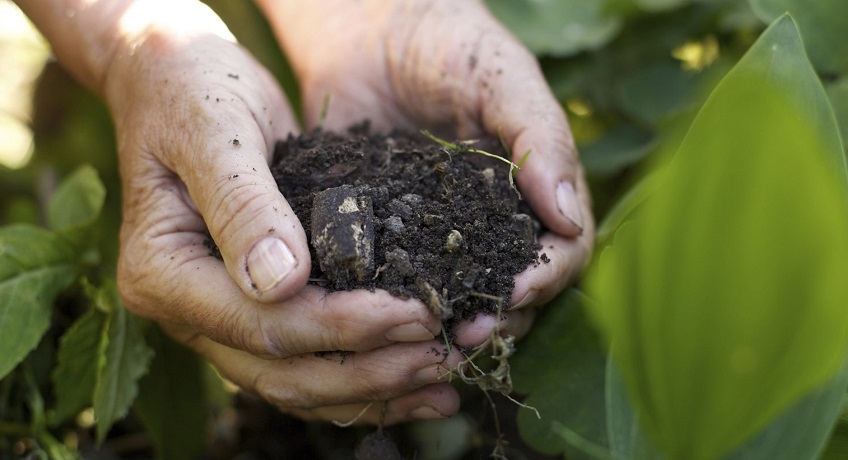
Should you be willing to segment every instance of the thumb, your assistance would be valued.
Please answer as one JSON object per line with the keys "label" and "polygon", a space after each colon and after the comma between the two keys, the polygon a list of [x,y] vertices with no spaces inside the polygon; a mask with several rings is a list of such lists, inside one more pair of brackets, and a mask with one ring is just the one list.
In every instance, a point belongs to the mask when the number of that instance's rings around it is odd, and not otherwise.
{"label": "thumb", "polygon": [[[240,98],[217,96],[211,90],[209,99],[203,99],[205,118],[206,134],[195,153],[175,162],[174,169],[184,181],[192,200],[205,221],[210,234],[218,247],[230,276],[248,296],[264,302],[276,302],[292,296],[306,284],[311,269],[310,256],[304,231],[299,221],[278,188],[268,166],[275,142],[297,125],[276,84],[263,78],[261,83],[272,94],[256,95],[252,92]],[[251,77],[242,73],[242,81]]]}

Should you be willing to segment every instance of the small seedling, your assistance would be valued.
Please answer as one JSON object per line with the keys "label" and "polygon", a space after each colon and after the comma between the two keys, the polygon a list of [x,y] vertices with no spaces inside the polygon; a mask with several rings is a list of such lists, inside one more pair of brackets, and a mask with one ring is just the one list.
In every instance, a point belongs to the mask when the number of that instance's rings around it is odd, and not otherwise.
{"label": "small seedling", "polygon": [[492,153],[479,149],[467,147],[466,144],[476,142],[474,141],[469,141],[458,143],[453,143],[440,138],[426,130],[422,130],[421,133],[425,136],[442,146],[451,150],[461,153],[463,152],[480,154],[503,162],[510,165],[510,170],[520,170],[520,166],[514,163],[508,159]]}
{"label": "small seedling", "polygon": [[325,95],[322,104],[318,122],[317,127],[318,131],[323,131],[323,127],[326,120],[327,114],[329,109],[330,97],[329,93]]}

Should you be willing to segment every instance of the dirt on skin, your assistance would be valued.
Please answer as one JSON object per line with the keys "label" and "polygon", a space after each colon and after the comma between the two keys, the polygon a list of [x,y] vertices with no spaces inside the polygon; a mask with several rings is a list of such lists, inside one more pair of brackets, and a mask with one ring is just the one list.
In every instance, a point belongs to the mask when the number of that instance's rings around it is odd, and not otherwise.
{"label": "dirt on skin", "polygon": [[[533,264],[546,263],[547,257],[536,252],[542,247],[535,241],[541,227],[510,181],[510,164],[478,153],[450,149],[419,133],[394,132],[388,135],[369,134],[367,124],[350,129],[346,136],[316,130],[309,135],[292,136],[277,144],[271,169],[279,187],[303,225],[309,239],[313,265],[311,282],[331,290],[384,289],[397,296],[418,298],[446,322],[449,331],[457,320],[471,317],[478,312],[496,312],[500,302],[505,307],[514,286],[514,276]],[[474,143],[474,148],[505,156],[505,152],[497,141]]]}

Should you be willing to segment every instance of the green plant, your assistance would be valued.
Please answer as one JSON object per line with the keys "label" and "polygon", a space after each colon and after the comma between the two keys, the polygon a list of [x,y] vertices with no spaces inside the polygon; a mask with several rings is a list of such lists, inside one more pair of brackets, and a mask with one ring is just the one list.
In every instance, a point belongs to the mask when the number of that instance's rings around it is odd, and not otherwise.
{"label": "green plant", "polygon": [[[586,279],[547,305],[533,330],[510,358],[512,385],[524,403],[540,411],[518,410],[521,438],[540,453],[570,458],[665,459],[844,458],[848,450],[848,418],[843,408],[848,376],[844,275],[847,263],[845,146],[838,132],[848,133],[848,43],[837,35],[848,26],[848,3],[841,0],[565,0],[559,1],[487,0],[494,13],[539,56],[545,75],[568,114],[592,188],[598,220],[596,258]],[[0,170],[0,448],[55,458],[77,458],[99,441],[108,443],[110,427],[130,410],[142,420],[161,458],[188,458],[203,448],[206,406],[216,383],[201,360],[122,308],[113,278],[120,208],[114,146],[106,111],[93,97],[69,84],[48,65],[35,113],[57,97],[70,109],[61,123],[46,117],[35,117],[36,157],[24,170]],[[294,102],[298,90],[266,27],[252,28],[258,13],[221,2],[217,6],[239,37],[277,76]],[[50,187],[54,174],[65,178],[58,187]]]}
{"label": "green plant", "polygon": [[[807,49],[820,44],[829,25],[812,27],[811,16],[828,23],[821,11],[833,13],[844,6],[826,2],[812,9],[798,2],[752,2],[748,18],[777,19],[715,87],[714,77],[700,79],[713,93],[703,102],[696,85],[674,95],[675,82],[695,80],[683,70],[657,67],[650,78],[638,78],[615,84],[623,92],[611,101],[569,85],[565,99],[581,97],[607,112],[593,115],[589,144],[583,150],[584,160],[602,200],[623,180],[635,184],[601,205],[598,250],[586,286],[592,298],[571,291],[549,305],[544,329],[537,329],[519,347],[513,360],[515,390],[528,394],[527,403],[541,408],[542,420],[519,413],[523,438],[545,453],[565,453],[568,458],[811,458],[829,455],[844,444],[839,429],[827,440],[839,420],[846,383],[845,287],[840,280],[845,272],[847,229],[844,149],[834,113],[842,114],[845,101],[836,97],[844,69],[819,46],[811,53],[820,73],[809,64],[798,32],[811,31]],[[633,2],[629,7],[660,22],[685,11],[711,11],[713,19],[739,13],[741,2]],[[631,165],[643,163],[648,154],[656,172],[633,175]],[[659,101],[646,98],[660,82],[670,89]],[[611,359],[607,360],[595,327],[611,342]],[[648,15],[647,10],[662,3],[667,13]],[[780,12],[799,10],[797,23]],[[645,135],[635,135],[634,126],[651,128]],[[606,52],[632,45],[612,42]],[[733,47],[733,37],[718,40]],[[559,362],[545,368],[543,359]],[[596,320],[586,321],[584,310]]]}

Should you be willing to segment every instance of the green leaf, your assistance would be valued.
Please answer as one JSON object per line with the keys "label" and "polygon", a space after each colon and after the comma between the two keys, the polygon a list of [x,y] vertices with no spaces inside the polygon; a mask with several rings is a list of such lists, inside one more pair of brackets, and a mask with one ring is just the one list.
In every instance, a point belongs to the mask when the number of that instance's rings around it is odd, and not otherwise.
{"label": "green leaf", "polygon": [[680,7],[691,2],[691,0],[633,0],[639,7],[647,11],[656,12],[664,11]]}
{"label": "green leaf", "polygon": [[523,341],[510,361],[514,387],[516,392],[528,395],[525,403],[540,410],[541,419],[537,418],[535,412],[521,409],[518,414],[518,424],[521,437],[537,450],[549,454],[567,453],[568,458],[585,458],[579,449],[567,443],[553,427],[556,422],[593,443],[603,445],[606,441],[604,410],[604,367],[606,352],[602,349],[600,339],[592,324],[588,320],[584,311],[589,303],[587,297],[575,290],[569,290],[547,305],[536,326]]}
{"label": "green leaf", "polygon": [[604,2],[580,0],[487,0],[486,2],[493,14],[502,22],[532,51],[537,54],[544,54],[563,57],[573,55],[585,50],[598,49],[612,40],[621,28],[621,19],[606,15]]}
{"label": "green leaf", "polygon": [[60,340],[56,366],[52,374],[52,380],[56,396],[56,409],[50,422],[55,426],[76,415],[83,409],[93,404],[94,390],[96,383],[102,332],[106,326],[107,315],[95,308],[91,308],[72,325]]}
{"label": "green leaf", "polygon": [[848,213],[845,168],[837,128],[823,90],[810,64],[806,62],[795,25],[786,15],[769,28],[730,74],[721,82],[702,109],[651,199],[645,202],[638,218],[618,230],[612,246],[605,250],[587,282],[600,307],[593,310],[606,333],[612,338],[614,357],[645,428],[658,447],[671,458],[712,459],[731,451],[762,428],[782,411],[836,375],[848,344],[848,284],[842,279],[848,270]]}
{"label": "green leaf", "polygon": [[588,175],[598,177],[609,176],[637,163],[645,157],[656,145],[654,136],[629,124],[621,124],[614,127],[602,137],[589,145],[580,148],[582,162]]}
{"label": "green leaf", "polygon": [[156,447],[157,458],[164,460],[196,458],[205,448],[206,423],[206,386],[204,380],[204,364],[198,355],[172,341],[155,327],[151,327],[147,335],[148,341],[155,351],[156,356],[151,365],[149,372],[139,383],[139,393],[135,408],[152,438]]}
{"label": "green leaf", "polygon": [[655,190],[657,186],[658,179],[656,174],[652,174],[642,179],[625,194],[607,214],[604,219],[600,224],[596,232],[597,246],[601,246],[607,243],[617,229],[633,216],[636,210]]}
{"label": "green leaf", "polygon": [[684,72],[679,63],[669,59],[665,59],[644,65],[623,78],[618,87],[618,95],[621,107],[627,114],[651,124],[655,124],[664,118],[677,114],[694,107],[698,100],[698,91],[708,73],[700,73]]}
{"label": "green leaf", "polygon": [[[848,378],[848,358],[843,362],[839,375],[804,397],[769,423],[767,427],[739,448],[721,458],[725,460],[789,460],[817,458],[825,446],[829,434],[839,413]],[[639,423],[638,418],[630,402],[622,378],[611,359],[607,368],[607,419],[613,422],[609,426],[611,448],[614,459],[659,459],[664,458],[650,440]],[[835,452],[842,447],[834,445],[828,451]],[[834,458],[845,458],[844,453]]]}
{"label": "green leaf", "polygon": [[109,312],[106,327],[101,338],[102,358],[98,366],[97,382],[94,391],[94,412],[97,423],[97,440],[102,442],[113,423],[125,415],[135,399],[138,392],[138,381],[147,371],[154,352],[146,344],[138,319],[126,310],[121,303],[114,280],[100,288],[94,301],[99,304],[109,303],[107,308]]}
{"label": "green leaf", "polygon": [[[843,142],[848,138],[848,75],[846,77],[827,86],[827,93],[828,95],[839,123],[841,135]],[[848,146],[845,146],[847,151]]]}
{"label": "green leaf", "polygon": [[812,61],[818,70],[827,73],[843,74],[848,73],[848,40],[845,40],[845,32],[848,28],[848,3],[843,0],[748,0],[752,8],[759,18],[767,23],[772,21],[788,11],[798,23],[808,52]]}
{"label": "green leaf", "polygon": [[84,165],[79,168],[60,184],[48,207],[47,218],[50,228],[60,231],[68,230],[74,227],[80,227],[93,222],[99,215],[104,203],[106,191],[95,169],[89,165]]}
{"label": "green leaf", "polygon": [[74,254],[70,247],[50,233],[30,225],[19,224],[0,228],[0,351],[0,378],[6,376],[39,342],[50,324],[52,303],[57,295],[71,284],[75,277],[75,269],[72,263]]}

